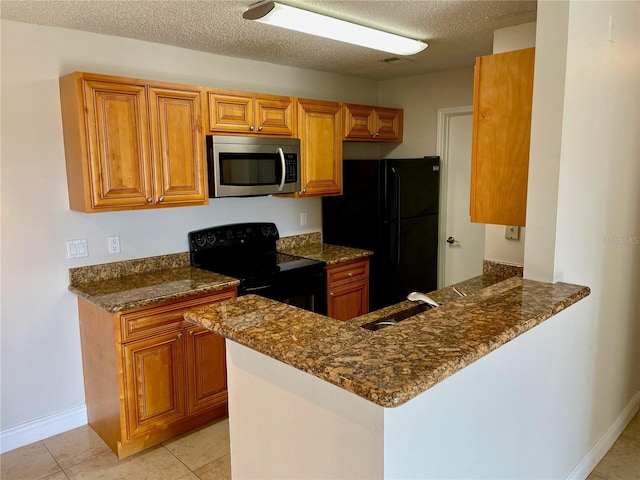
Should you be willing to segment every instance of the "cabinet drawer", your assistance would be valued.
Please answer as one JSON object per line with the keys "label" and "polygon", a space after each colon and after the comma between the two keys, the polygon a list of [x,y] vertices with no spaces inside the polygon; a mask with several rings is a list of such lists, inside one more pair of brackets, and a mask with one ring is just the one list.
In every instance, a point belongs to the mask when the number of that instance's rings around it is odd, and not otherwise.
{"label": "cabinet drawer", "polygon": [[206,295],[188,299],[181,302],[175,302],[165,305],[146,308],[129,313],[122,314],[120,319],[122,343],[143,338],[154,335],[165,334],[182,329],[186,325],[182,314],[188,309],[205,304],[218,302],[230,299],[236,297],[236,289],[232,288]]}
{"label": "cabinet drawer", "polygon": [[369,272],[369,259],[362,259],[327,268],[327,288],[330,289],[342,285],[357,281],[368,280]]}

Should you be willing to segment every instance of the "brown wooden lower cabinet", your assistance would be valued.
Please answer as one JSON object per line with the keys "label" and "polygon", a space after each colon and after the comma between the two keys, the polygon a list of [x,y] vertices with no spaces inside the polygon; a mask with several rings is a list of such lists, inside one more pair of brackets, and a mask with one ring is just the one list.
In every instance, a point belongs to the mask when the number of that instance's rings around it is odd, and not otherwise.
{"label": "brown wooden lower cabinet", "polygon": [[327,278],[327,316],[344,321],[368,313],[369,309],[369,262],[368,258],[326,266]]}
{"label": "brown wooden lower cabinet", "polygon": [[183,319],[183,313],[191,308],[236,297],[235,287],[195,298],[118,313],[109,313],[80,298],[79,309],[85,391],[89,423],[117,455],[122,458],[162,442],[208,422],[227,415],[227,395],[224,339],[209,331],[192,325]]}

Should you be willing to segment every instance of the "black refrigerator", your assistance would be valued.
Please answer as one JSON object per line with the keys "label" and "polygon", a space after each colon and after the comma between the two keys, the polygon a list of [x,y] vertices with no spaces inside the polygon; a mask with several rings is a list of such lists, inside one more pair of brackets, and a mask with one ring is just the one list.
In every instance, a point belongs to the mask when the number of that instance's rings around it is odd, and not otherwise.
{"label": "black refrigerator", "polygon": [[370,309],[374,310],[404,300],[411,291],[428,292],[437,289],[437,268],[439,201],[439,156],[429,156],[421,158],[370,160],[344,160],[343,165],[344,193],[340,196],[323,198],[323,242],[370,250],[375,253],[370,260]]}

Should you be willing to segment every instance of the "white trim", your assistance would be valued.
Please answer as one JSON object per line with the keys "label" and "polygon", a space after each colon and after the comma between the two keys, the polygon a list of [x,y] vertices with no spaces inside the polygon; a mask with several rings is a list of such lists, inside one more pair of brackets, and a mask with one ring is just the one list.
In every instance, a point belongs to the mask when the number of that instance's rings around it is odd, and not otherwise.
{"label": "white trim", "polygon": [[632,398],[621,413],[609,428],[566,478],[569,479],[583,480],[587,478],[591,472],[602,459],[625,429],[635,415],[640,409],[640,390]]}
{"label": "white trim", "polygon": [[87,424],[88,422],[86,404],[83,404],[60,413],[37,419],[0,432],[0,453],[4,453],[11,450],[21,447]]}
{"label": "white trim", "polygon": [[[443,108],[438,109],[437,132],[437,153],[440,157],[440,199],[439,222],[439,232],[438,236],[440,244],[446,237],[446,222],[447,216],[446,206],[448,179],[448,147],[450,118],[458,116],[469,115],[473,113],[473,108],[471,104],[467,106]],[[444,287],[445,262],[445,248],[439,244],[438,247],[438,288]]]}

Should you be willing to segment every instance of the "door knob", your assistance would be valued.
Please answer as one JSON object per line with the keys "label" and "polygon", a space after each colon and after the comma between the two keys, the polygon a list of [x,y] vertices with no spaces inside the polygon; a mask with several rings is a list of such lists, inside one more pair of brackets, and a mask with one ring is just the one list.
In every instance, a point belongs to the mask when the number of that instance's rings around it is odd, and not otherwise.
{"label": "door knob", "polygon": [[451,245],[456,244],[456,243],[459,244],[459,242],[453,237],[451,236],[447,238],[446,242]]}

